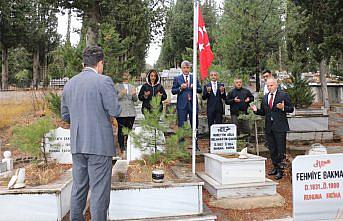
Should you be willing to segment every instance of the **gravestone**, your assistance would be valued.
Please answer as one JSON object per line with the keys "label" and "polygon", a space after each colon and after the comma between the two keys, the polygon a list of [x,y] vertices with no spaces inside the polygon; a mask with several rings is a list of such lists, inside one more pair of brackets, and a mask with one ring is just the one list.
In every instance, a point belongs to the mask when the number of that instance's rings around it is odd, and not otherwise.
{"label": "gravestone", "polygon": [[59,163],[66,164],[72,164],[72,159],[70,141],[70,130],[59,127],[58,129],[52,130],[48,133],[46,134],[45,139],[44,146],[45,144],[45,152],[49,154],[52,159],[57,159],[55,160]]}
{"label": "gravestone", "polygon": [[227,116],[231,115],[230,110],[230,105],[228,105],[224,104],[224,110],[225,114],[223,115]]}
{"label": "gravestone", "polygon": [[7,163],[5,162],[0,162],[0,173],[3,173],[7,171]]}
{"label": "gravestone", "polygon": [[343,201],[343,164],[342,166],[343,158],[343,154],[325,154],[321,155],[310,155],[298,156],[293,160],[292,165],[293,207],[293,214],[294,220],[300,221],[311,220],[343,220],[343,213],[342,209]]}
{"label": "gravestone", "polygon": [[11,152],[9,151],[4,151],[4,159],[2,159],[2,163],[6,163],[7,169],[7,171],[12,171],[13,169],[13,158],[11,158]]}
{"label": "gravestone", "polygon": [[327,148],[319,143],[314,143],[316,144],[312,144],[311,147],[308,152],[308,155],[316,155],[327,154]]}
{"label": "gravestone", "polygon": [[237,152],[237,129],[235,124],[215,124],[211,126],[210,143],[210,152],[213,153],[233,153]]}

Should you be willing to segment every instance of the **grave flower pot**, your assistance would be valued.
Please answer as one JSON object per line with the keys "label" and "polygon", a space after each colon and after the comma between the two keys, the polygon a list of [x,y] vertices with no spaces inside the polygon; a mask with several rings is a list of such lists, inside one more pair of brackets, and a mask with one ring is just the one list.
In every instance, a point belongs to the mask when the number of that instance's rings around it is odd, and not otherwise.
{"label": "grave flower pot", "polygon": [[152,172],[152,178],[153,182],[160,183],[162,183],[164,180],[164,170],[160,169],[154,169]]}

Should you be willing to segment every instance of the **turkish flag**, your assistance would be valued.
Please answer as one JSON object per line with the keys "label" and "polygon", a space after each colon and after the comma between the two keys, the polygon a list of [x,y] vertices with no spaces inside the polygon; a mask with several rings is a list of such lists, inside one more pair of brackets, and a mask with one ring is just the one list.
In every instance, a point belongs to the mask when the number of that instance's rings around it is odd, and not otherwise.
{"label": "turkish flag", "polygon": [[200,74],[201,80],[204,80],[208,75],[208,70],[211,65],[214,58],[214,56],[210,46],[210,41],[209,43],[208,35],[206,30],[204,21],[199,6],[198,11],[198,45],[199,49],[200,69]]}

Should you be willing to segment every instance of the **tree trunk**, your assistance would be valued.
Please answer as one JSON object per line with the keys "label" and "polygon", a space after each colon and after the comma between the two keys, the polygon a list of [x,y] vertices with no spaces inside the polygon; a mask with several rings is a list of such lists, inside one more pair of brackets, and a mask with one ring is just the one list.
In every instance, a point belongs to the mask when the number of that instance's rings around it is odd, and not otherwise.
{"label": "tree trunk", "polygon": [[323,58],[320,63],[320,77],[322,93],[323,102],[324,108],[326,108],[328,111],[330,104],[329,106],[329,101],[327,85],[326,79],[327,69],[326,59]]}
{"label": "tree trunk", "polygon": [[71,27],[71,9],[69,9],[68,13],[68,17],[67,30],[66,39],[66,43],[67,45],[71,45],[70,39]]}
{"label": "tree trunk", "polygon": [[98,39],[98,35],[100,15],[100,10],[99,3],[100,2],[96,1],[94,3],[89,9],[87,13],[89,21],[88,23],[89,25],[87,30],[86,39],[86,46],[92,46],[97,45]]}
{"label": "tree trunk", "polygon": [[8,48],[6,48],[3,44],[2,47],[2,90],[7,90],[8,88]]}
{"label": "tree trunk", "polygon": [[39,60],[39,47],[38,45],[34,51],[33,58],[33,87],[37,89],[38,88],[39,80],[39,65],[40,67]]}
{"label": "tree trunk", "polygon": [[43,87],[47,87],[48,86],[48,82],[47,69],[48,68],[47,61],[47,54],[45,53],[43,57],[43,60],[41,66],[41,78],[43,82]]}
{"label": "tree trunk", "polygon": [[261,73],[260,66],[260,61],[259,48],[257,44],[257,41],[258,35],[256,35],[255,41],[256,55],[255,60],[255,64],[256,78],[255,76],[256,82],[256,92],[259,92],[260,90],[260,71]]}

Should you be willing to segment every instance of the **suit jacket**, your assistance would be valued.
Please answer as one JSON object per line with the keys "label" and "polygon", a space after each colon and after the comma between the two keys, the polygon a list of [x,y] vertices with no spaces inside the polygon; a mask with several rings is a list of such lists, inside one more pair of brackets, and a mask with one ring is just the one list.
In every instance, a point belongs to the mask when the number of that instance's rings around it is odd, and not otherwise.
{"label": "suit jacket", "polygon": [[[172,89],[172,94],[177,95],[177,109],[179,110],[186,109],[188,101],[188,94],[191,98],[191,102],[192,104],[193,89],[189,87],[188,86],[185,90],[181,90],[181,85],[186,82],[185,81],[185,80],[182,74],[174,78]],[[196,87],[197,93],[201,93],[202,91],[201,85],[200,84],[198,80],[197,83],[197,89]],[[193,84],[193,77],[191,73],[188,75],[190,76],[189,85]]]}
{"label": "suit jacket", "polygon": [[226,95],[225,91],[224,89],[224,93],[221,93],[219,89],[222,85],[224,88],[224,84],[217,82],[217,90],[215,95],[212,88],[210,93],[207,92],[207,88],[205,87],[212,87],[212,83],[211,82],[207,84],[206,84],[203,89],[202,99],[205,100],[207,100],[207,115],[215,113],[219,113],[223,114],[224,112],[223,103],[222,99],[225,99]]}
{"label": "suit jacket", "polygon": [[[247,89],[242,87],[241,89],[234,88],[230,91],[228,93],[225,102],[228,105],[230,105],[230,111],[231,115],[239,115],[240,110],[246,114],[247,114],[247,110],[251,102],[254,101],[254,97],[251,92]],[[238,103],[237,103],[234,101],[235,97],[237,97],[242,101]],[[245,102],[245,99],[248,98],[249,96],[249,102]]]}
{"label": "suit jacket", "polygon": [[117,93],[115,91],[113,82],[111,78],[107,76],[99,74],[90,69],[85,69],[79,74],[75,76],[64,86],[61,102],[61,114],[64,121],[70,122],[71,142],[71,150],[72,154],[80,153],[87,154],[92,154],[106,156],[112,156],[115,154],[115,150],[113,132],[110,116],[114,117],[118,117],[121,111],[118,101]]}
{"label": "suit jacket", "polygon": [[119,103],[119,104],[121,108],[121,112],[119,117],[134,117],[136,116],[135,105],[134,107],[134,102],[138,100],[137,95],[133,96],[132,95],[131,91],[136,89],[133,85],[129,84],[128,85],[128,95],[127,93],[124,95],[121,94],[121,91],[125,89],[124,84],[122,83],[120,83],[115,86],[115,89],[118,95]]}
{"label": "suit jacket", "polygon": [[[266,133],[270,133],[271,131],[278,132],[284,132],[289,131],[289,125],[287,119],[286,113],[291,113],[295,110],[291,102],[291,100],[288,94],[282,91],[278,90],[277,91],[274,100],[272,109],[271,110],[268,104],[268,94],[266,94],[263,98],[260,109],[258,109],[255,113],[259,115],[265,116],[265,131]],[[278,103],[282,103],[280,102],[284,101],[284,110],[281,110],[276,107],[277,102]]]}

